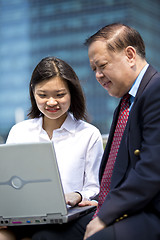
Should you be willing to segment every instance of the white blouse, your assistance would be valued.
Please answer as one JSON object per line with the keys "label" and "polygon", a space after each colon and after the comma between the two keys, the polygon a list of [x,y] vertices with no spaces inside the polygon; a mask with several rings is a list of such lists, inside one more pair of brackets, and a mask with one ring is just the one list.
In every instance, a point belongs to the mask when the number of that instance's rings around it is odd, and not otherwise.
{"label": "white blouse", "polygon": [[63,124],[60,128],[53,131],[53,135],[51,140],[46,132],[42,127],[42,117],[33,119],[26,120],[17,124],[13,126],[9,133],[6,143],[18,143],[37,142],[41,142],[52,141],[54,145],[55,150],[60,173],[63,187],[65,193],[77,191],[81,193],[84,199],[89,199],[99,193],[99,183],[98,176],[99,168],[103,152],[103,148],[102,139],[101,135],[98,129],[94,126],[81,120],[75,120],[72,114],[69,113],[68,116]]}

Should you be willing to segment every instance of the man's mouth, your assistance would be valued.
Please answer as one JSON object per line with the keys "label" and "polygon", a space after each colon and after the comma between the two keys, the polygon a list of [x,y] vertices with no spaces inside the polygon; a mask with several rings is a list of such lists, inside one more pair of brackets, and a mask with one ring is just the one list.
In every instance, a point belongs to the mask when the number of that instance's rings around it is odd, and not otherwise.
{"label": "man's mouth", "polygon": [[106,81],[108,82],[105,82],[101,85],[105,88],[108,88],[111,82],[112,81]]}

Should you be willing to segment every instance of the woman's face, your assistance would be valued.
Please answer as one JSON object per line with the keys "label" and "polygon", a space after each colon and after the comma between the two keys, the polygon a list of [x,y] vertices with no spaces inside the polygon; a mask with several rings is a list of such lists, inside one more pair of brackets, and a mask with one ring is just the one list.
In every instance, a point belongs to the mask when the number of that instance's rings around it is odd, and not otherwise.
{"label": "woman's face", "polygon": [[71,102],[71,97],[69,89],[67,84],[64,80],[59,77],[53,77],[53,78],[45,80],[35,86],[34,93],[35,100],[38,108],[40,112],[44,114],[44,118],[47,118],[53,120],[60,120],[65,119],[67,115],[67,110],[68,112]]}

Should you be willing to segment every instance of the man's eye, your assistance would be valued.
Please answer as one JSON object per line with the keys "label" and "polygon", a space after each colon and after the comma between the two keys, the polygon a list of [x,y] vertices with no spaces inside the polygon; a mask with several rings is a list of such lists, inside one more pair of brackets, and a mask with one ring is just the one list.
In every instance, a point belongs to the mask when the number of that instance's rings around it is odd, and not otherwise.
{"label": "man's eye", "polygon": [[106,64],[107,63],[100,65],[100,69],[101,67],[102,69],[105,68]]}

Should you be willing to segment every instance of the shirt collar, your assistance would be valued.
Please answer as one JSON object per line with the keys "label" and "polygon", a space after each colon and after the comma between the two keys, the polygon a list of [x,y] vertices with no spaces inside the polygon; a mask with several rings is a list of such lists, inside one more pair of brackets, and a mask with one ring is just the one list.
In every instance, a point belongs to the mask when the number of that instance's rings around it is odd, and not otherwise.
{"label": "shirt collar", "polygon": [[71,133],[75,133],[76,127],[76,121],[74,117],[71,113],[68,113],[68,115],[66,119],[59,130],[65,129],[66,130]]}
{"label": "shirt collar", "polygon": [[[71,133],[75,133],[76,127],[76,122],[77,122],[74,117],[71,113],[68,113],[68,115],[64,122],[60,128],[55,130],[55,131],[64,130],[64,129],[69,132]],[[33,119],[33,124],[31,126],[32,130],[33,129],[37,128],[41,133],[42,129],[42,125],[43,119],[44,118],[41,117]]]}
{"label": "shirt collar", "polygon": [[143,69],[142,69],[140,73],[136,79],[129,92],[129,94],[132,96],[130,97],[135,97],[137,92],[142,79],[149,65],[150,64],[146,64]]}

